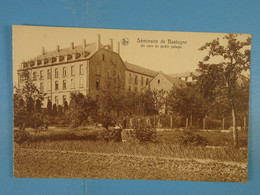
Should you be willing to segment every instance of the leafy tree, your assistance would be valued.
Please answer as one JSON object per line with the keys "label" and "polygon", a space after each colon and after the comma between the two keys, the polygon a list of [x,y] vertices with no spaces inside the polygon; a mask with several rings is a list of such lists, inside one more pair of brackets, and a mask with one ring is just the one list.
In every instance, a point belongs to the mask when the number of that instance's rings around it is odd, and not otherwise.
{"label": "leafy tree", "polygon": [[14,124],[15,126],[19,126],[19,128],[23,130],[26,126],[30,126],[34,128],[38,128],[38,125],[34,125],[37,124],[41,124],[43,119],[43,118],[42,114],[36,114],[36,111],[40,111],[43,98],[44,99],[45,94],[41,93],[34,84],[30,74],[29,71],[25,71],[21,73],[21,75],[24,79],[24,81],[23,85],[21,89],[15,88],[14,99]]}
{"label": "leafy tree", "polygon": [[187,87],[183,88],[172,88],[167,98],[167,102],[169,109],[170,113],[177,113],[184,118],[188,118],[190,117],[200,119],[198,118],[204,117],[205,112],[205,108],[203,98],[197,88],[193,85],[187,85]]}
{"label": "leafy tree", "polygon": [[57,116],[57,108],[56,104],[57,103],[53,104],[52,110],[52,114],[53,116]]}
{"label": "leafy tree", "polygon": [[237,113],[239,108],[238,102],[242,101],[240,100],[238,95],[241,90],[239,85],[237,82],[242,73],[249,70],[250,64],[250,53],[251,38],[249,37],[243,42],[238,34],[228,34],[223,37],[222,43],[219,38],[207,43],[198,50],[205,50],[209,53],[204,57],[203,61],[199,62],[199,67],[197,71],[201,73],[201,75],[197,77],[198,84],[203,95],[209,102],[213,102],[219,106],[224,109],[224,112],[231,112],[233,121],[233,143],[235,147],[238,147],[237,117]]}
{"label": "leafy tree", "polygon": [[71,99],[70,103],[69,108],[66,114],[68,119],[69,120],[72,127],[76,127],[80,125],[90,117],[91,119],[95,121],[96,119],[96,115],[98,108],[96,103],[92,98],[84,96],[83,94],[79,92],[74,92],[76,93],[71,93]]}
{"label": "leafy tree", "polygon": [[49,117],[52,113],[52,104],[50,100],[48,100],[47,105],[47,115],[49,115]]}

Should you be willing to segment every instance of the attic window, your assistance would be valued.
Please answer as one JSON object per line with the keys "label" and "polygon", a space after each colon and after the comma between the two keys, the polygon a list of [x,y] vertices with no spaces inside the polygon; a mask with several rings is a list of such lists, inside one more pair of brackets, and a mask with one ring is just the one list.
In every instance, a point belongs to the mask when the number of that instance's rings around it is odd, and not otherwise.
{"label": "attic window", "polygon": [[41,65],[42,64],[42,60],[37,60],[37,65]]}
{"label": "attic window", "polygon": [[160,79],[158,79],[158,84],[160,84]]}
{"label": "attic window", "polygon": [[72,55],[68,54],[67,56],[67,60],[71,60],[72,59]]}
{"label": "attic window", "polygon": [[84,52],[83,56],[86,57],[90,54],[89,52],[85,51]]}
{"label": "attic window", "polygon": [[105,54],[102,54],[102,59],[104,62],[105,58]]}

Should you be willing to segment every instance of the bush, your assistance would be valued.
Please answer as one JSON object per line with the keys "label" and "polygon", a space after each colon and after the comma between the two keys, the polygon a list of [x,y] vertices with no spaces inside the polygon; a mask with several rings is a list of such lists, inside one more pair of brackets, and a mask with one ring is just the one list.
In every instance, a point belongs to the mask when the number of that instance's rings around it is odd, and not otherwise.
{"label": "bush", "polygon": [[138,142],[142,143],[147,142],[157,142],[156,135],[156,129],[151,126],[147,121],[145,117],[139,117],[141,118],[137,118],[133,119],[133,130],[134,128],[132,135],[134,138],[138,140]]}
{"label": "bush", "polygon": [[180,144],[180,145],[185,146],[206,146],[208,144],[208,140],[204,137],[191,131],[184,131],[178,138],[178,140]]}
{"label": "bush", "polygon": [[19,144],[20,144],[28,140],[30,136],[29,133],[23,130],[19,130],[21,129],[18,130],[14,130],[13,141]]}
{"label": "bush", "polygon": [[116,129],[110,130],[104,129],[106,130],[103,130],[99,132],[97,137],[99,137],[96,139],[101,140],[108,141],[117,142],[121,142],[122,140],[121,134],[122,130],[123,129]]}

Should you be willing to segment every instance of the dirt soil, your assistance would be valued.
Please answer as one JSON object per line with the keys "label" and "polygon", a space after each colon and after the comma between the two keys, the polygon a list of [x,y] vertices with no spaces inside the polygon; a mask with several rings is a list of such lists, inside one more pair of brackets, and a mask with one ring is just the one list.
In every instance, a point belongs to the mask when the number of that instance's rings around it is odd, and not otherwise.
{"label": "dirt soil", "polygon": [[188,159],[168,158],[149,156],[140,156],[119,154],[99,153],[95,153],[68,151],[49,150],[37,149],[27,149],[16,147],[14,149],[14,176],[24,178],[32,177],[37,178],[92,178],[115,179],[138,179],[161,180],[181,180],[204,181],[247,182],[247,164],[223,162],[211,160],[195,159]]}

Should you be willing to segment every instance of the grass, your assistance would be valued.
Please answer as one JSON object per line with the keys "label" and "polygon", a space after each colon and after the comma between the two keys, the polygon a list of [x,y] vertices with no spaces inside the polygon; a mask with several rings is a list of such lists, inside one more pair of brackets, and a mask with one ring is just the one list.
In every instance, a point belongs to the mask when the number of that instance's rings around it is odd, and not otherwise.
{"label": "grass", "polygon": [[86,141],[80,140],[68,141],[70,140],[62,140],[64,141],[38,142],[26,142],[19,146],[23,148],[34,149],[63,150],[68,151],[74,151],[96,153],[107,153],[116,154],[137,155],[150,156],[163,157],[186,158],[209,159],[224,161],[247,162],[247,150],[243,150],[237,149],[231,147],[227,148],[217,148],[195,147],[180,147],[175,145],[167,144],[158,144],[148,143],[142,144],[107,142]]}
{"label": "grass", "polygon": [[130,155],[118,155],[114,153],[94,153],[52,150],[30,149],[25,149],[18,147],[20,148],[15,148],[14,157],[14,176],[19,177],[57,178],[87,178],[120,179],[142,179],[175,180],[215,181],[244,182],[247,180],[247,171],[246,167],[218,162],[202,162],[189,159],[159,158],[161,157]]}
{"label": "grass", "polygon": [[[158,132],[158,139],[159,143],[148,143],[140,144],[136,143],[108,142],[96,141],[97,130],[64,130],[60,129],[59,131],[49,131],[37,133],[30,132],[30,139],[22,144],[18,144],[14,143],[14,177],[80,178],[102,178],[125,179],[150,179],[173,180],[219,181],[230,181],[245,182],[247,179],[247,149],[238,149],[231,147],[227,147],[232,141],[232,134],[213,131],[202,132],[198,131],[195,132],[205,137],[209,140],[210,145],[221,146],[226,147],[207,148],[209,147],[180,147],[178,144],[178,137],[182,131],[168,131]],[[240,140],[246,140],[248,136],[244,133],[240,134]]]}

